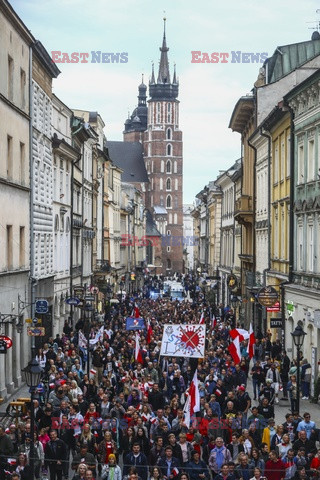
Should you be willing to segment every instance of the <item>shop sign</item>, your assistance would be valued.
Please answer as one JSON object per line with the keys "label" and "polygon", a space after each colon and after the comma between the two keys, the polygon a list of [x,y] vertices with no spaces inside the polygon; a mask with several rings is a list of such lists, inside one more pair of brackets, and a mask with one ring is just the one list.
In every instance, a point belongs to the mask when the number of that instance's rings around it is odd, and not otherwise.
{"label": "shop sign", "polygon": [[260,289],[257,296],[258,302],[262,305],[266,307],[273,307],[278,300],[278,293],[274,288],[270,286],[267,286]]}

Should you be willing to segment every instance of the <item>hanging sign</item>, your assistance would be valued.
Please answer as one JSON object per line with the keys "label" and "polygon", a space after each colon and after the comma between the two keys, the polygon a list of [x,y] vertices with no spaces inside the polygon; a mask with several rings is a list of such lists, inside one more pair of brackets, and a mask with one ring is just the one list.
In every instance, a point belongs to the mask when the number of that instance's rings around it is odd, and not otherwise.
{"label": "hanging sign", "polygon": [[0,341],[5,341],[7,348],[8,349],[12,347],[13,343],[11,338],[5,335],[0,335]]}
{"label": "hanging sign", "polygon": [[267,286],[260,289],[257,296],[258,302],[262,305],[266,307],[272,307],[278,300],[278,293],[274,288],[270,286]]}

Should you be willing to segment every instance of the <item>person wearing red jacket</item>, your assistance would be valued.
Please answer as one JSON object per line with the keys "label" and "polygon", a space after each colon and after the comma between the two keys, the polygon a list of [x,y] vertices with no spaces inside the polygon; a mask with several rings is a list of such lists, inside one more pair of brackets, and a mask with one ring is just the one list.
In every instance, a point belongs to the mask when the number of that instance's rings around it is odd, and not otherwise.
{"label": "person wearing red jacket", "polygon": [[268,480],[283,480],[285,476],[285,467],[282,461],[278,457],[276,452],[275,451],[271,451],[269,455],[269,460],[266,462],[265,467],[265,475],[267,479]]}

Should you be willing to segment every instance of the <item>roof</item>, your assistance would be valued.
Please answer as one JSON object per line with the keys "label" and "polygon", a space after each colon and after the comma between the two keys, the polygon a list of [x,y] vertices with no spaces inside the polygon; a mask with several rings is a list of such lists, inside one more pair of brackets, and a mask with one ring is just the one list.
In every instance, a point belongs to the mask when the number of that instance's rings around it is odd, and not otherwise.
{"label": "roof", "polygon": [[148,176],[145,166],[143,154],[143,148],[140,142],[136,142],[107,141],[107,146],[112,162],[123,170],[122,178],[122,182],[135,183],[139,182],[144,183],[150,182]]}
{"label": "roof", "polygon": [[149,236],[161,236],[161,235],[157,228],[155,223],[149,210],[146,210],[146,235]]}
{"label": "roof", "polygon": [[165,208],[161,206],[155,206],[153,207],[154,213],[155,214],[167,214],[167,212],[166,208]]}
{"label": "roof", "polygon": [[229,126],[232,130],[237,132],[242,133],[253,113],[254,109],[254,98],[251,94],[246,96],[240,97],[234,108],[230,121]]}
{"label": "roof", "polygon": [[277,81],[281,78],[300,67],[304,64],[320,54],[320,40],[318,39],[282,46],[278,46],[272,56],[266,60],[265,65],[267,65],[267,82],[272,83]]}

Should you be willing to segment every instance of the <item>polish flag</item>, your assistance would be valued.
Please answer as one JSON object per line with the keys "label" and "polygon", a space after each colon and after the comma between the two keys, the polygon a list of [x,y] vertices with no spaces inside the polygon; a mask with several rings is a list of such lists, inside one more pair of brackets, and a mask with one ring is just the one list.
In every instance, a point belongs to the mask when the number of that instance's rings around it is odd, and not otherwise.
{"label": "polish flag", "polygon": [[95,375],[97,373],[96,370],[92,369],[90,369],[90,373],[91,375]]}
{"label": "polish flag", "polygon": [[235,364],[239,364],[241,360],[240,343],[240,338],[238,335],[234,340],[228,347],[228,349],[232,357]]}
{"label": "polish flag", "polygon": [[148,418],[143,414],[142,413],[141,418],[143,422],[147,422],[148,420]]}
{"label": "polish flag", "polygon": [[134,309],[134,317],[136,318],[140,318],[140,311],[137,305],[138,304],[135,304]]}
{"label": "polish flag", "polygon": [[241,329],[233,329],[229,331],[229,334],[233,340],[234,339],[237,337],[239,337],[239,342],[249,339],[249,333],[247,330]]}
{"label": "polish flag", "polygon": [[202,311],[201,316],[199,322],[199,324],[204,324],[205,322],[204,314]]}
{"label": "polish flag", "polygon": [[139,337],[137,332],[136,331],[135,344],[135,361],[142,364],[143,362],[143,360],[140,348]]}
{"label": "polish flag", "polygon": [[212,329],[213,329],[215,328],[217,324],[217,320],[214,314],[212,314]]}
{"label": "polish flag", "polygon": [[197,372],[197,368],[196,370],[193,379],[190,385],[188,394],[186,402],[184,408],[185,419],[185,423],[189,429],[191,423],[191,419],[194,413],[199,412],[200,410],[200,397],[198,383]]}
{"label": "polish flag", "polygon": [[177,467],[174,467],[172,471],[172,473],[174,477],[178,475],[179,475],[179,471]]}
{"label": "polish flag", "polygon": [[15,458],[8,458],[8,464],[13,465],[11,466],[16,465],[17,461]]}
{"label": "polish flag", "polygon": [[156,417],[152,417],[150,420],[151,424],[155,424],[157,422],[157,418]]}
{"label": "polish flag", "polygon": [[146,340],[148,344],[150,344],[152,335],[153,335],[153,332],[151,324],[149,320],[147,322],[147,335]]}
{"label": "polish flag", "polygon": [[252,328],[252,324],[250,322],[249,333],[249,339],[247,347],[247,351],[250,359],[253,357],[254,353],[254,349],[255,341],[256,341],[254,333]]}

